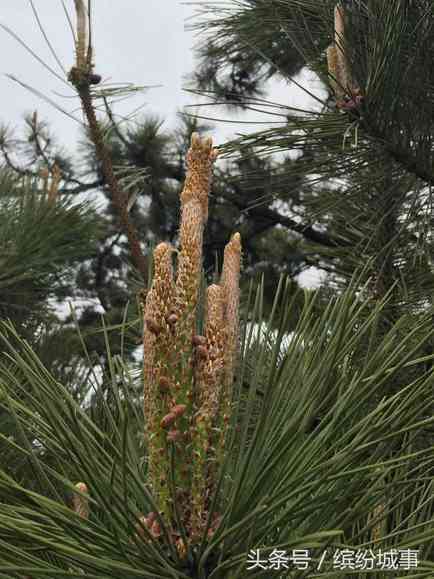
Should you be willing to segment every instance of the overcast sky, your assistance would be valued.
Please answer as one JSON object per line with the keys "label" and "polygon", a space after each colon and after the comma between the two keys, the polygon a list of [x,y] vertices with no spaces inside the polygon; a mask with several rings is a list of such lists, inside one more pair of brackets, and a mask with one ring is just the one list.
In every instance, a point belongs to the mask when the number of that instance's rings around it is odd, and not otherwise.
{"label": "overcast sky", "polygon": [[[159,114],[169,127],[175,124],[177,110],[199,101],[203,103],[206,99],[198,99],[183,90],[186,75],[192,71],[194,66],[193,46],[202,38],[186,28],[203,2],[184,3],[179,0],[93,0],[93,30],[96,59],[96,71],[109,81],[131,83],[148,86],[159,85],[117,106],[116,112],[125,115],[144,103],[143,113]],[[3,75],[10,72],[27,84],[51,98],[68,111],[74,111],[78,101],[66,97],[73,94],[70,88],[55,77],[32,57],[21,45],[4,30],[0,30],[2,104],[0,118],[13,126],[19,127],[24,113],[38,109],[41,117],[47,119],[62,142],[74,149],[78,134],[78,126],[69,118]],[[15,0],[0,3],[0,23],[8,27],[60,75],[64,75],[51,54],[38,27],[29,0]],[[60,0],[33,0],[34,4],[47,35],[64,67],[68,71],[73,63],[74,51],[72,36]],[[299,88],[274,81],[270,86],[269,99],[287,104],[306,104],[307,97]],[[250,127],[219,123],[215,135],[216,142],[220,143],[238,130],[253,130],[255,126]],[[210,107],[199,111],[219,118],[237,118],[227,112]],[[244,120],[267,120],[250,112],[238,117]],[[64,0],[73,18],[73,0]]]}
{"label": "overcast sky", "polygon": [[[164,119],[166,128],[175,127],[177,110],[207,100],[182,91],[186,84],[186,75],[192,71],[195,63],[193,48],[200,38],[186,28],[202,2],[184,3],[179,0],[93,0],[93,31],[96,61],[95,71],[111,82],[132,83],[136,85],[161,85],[116,106],[115,112],[122,115],[128,114],[141,105],[146,104],[140,113],[158,115]],[[47,70],[4,30],[0,29],[1,76],[0,81],[1,100],[0,121],[21,130],[23,114],[38,109],[39,117],[49,121],[57,140],[73,152],[80,136],[79,125],[59,111],[5,76],[8,72],[56,102],[60,106],[80,118],[77,99],[68,98],[73,94],[70,88]],[[61,76],[65,76],[53,57],[39,29],[29,0],[4,1],[0,2],[0,23],[10,29]],[[60,0],[34,0],[33,3],[46,33],[66,71],[70,69],[74,59],[74,46],[71,32]],[[294,105],[313,106],[304,92],[292,84],[271,82],[267,96],[271,101]],[[219,144],[232,137],[237,131],[246,132],[258,130],[258,125],[237,125],[219,122],[213,134],[215,143]],[[218,118],[246,120],[268,120],[266,116],[249,112],[237,117],[215,107],[200,108],[201,114]],[[74,17],[73,0],[64,0],[70,14]]]}

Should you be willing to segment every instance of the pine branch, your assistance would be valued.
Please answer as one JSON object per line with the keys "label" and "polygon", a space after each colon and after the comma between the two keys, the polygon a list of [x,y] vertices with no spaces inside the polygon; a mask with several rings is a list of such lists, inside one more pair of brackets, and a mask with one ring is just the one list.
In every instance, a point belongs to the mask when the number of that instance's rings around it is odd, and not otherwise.
{"label": "pine branch", "polygon": [[121,188],[119,182],[114,173],[112,161],[97,120],[90,89],[91,77],[92,75],[85,70],[74,67],[70,70],[69,79],[76,89],[80,98],[83,110],[88,123],[90,138],[95,147],[96,156],[101,163],[102,171],[106,182],[112,197],[113,203],[119,214],[121,225],[127,236],[131,251],[132,257],[146,284],[148,272],[147,262],[142,251],[136,229],[129,218],[127,206],[128,198],[126,194]]}
{"label": "pine branch", "polygon": [[386,153],[407,172],[419,178],[430,185],[434,185],[434,175],[419,165],[417,158],[413,157],[403,150],[397,147],[392,143],[385,140],[377,129],[370,124],[369,125],[365,118],[362,122],[363,127],[372,138],[376,140]]}
{"label": "pine branch", "polygon": [[287,216],[283,215],[276,211],[262,205],[258,206],[249,207],[248,203],[242,200],[240,195],[236,195],[219,190],[219,194],[226,200],[232,203],[241,211],[247,212],[253,217],[269,221],[269,228],[279,225],[283,226],[302,235],[306,239],[311,242],[328,247],[339,247],[346,246],[344,242],[314,229],[311,225],[299,223]]}

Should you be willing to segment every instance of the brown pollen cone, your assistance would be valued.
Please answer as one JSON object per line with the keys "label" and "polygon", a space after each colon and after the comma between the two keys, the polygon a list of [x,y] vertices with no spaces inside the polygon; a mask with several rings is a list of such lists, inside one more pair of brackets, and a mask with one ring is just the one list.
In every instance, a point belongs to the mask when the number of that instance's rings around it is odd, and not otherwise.
{"label": "brown pollen cone", "polygon": [[[212,138],[201,139],[197,133],[193,133],[191,140],[191,146],[187,154],[187,173],[184,187],[180,195],[181,205],[180,246],[176,287],[176,304],[175,313],[181,322],[178,330],[185,331],[194,317],[198,294],[202,264],[203,229],[208,217],[208,196],[210,191],[212,175],[212,167],[218,152],[212,148]],[[180,320],[187,313],[188,320]]]}
{"label": "brown pollen cone", "polygon": [[225,248],[221,284],[223,288],[224,296],[224,307],[225,341],[226,347],[224,355],[224,373],[219,416],[221,433],[218,449],[218,463],[223,459],[223,455],[228,426],[228,419],[231,414],[234,375],[236,362],[239,350],[239,305],[240,293],[239,284],[241,261],[241,239],[239,233],[235,233]]}
{"label": "brown pollen cone", "polygon": [[215,471],[213,467],[215,460],[216,433],[213,429],[216,423],[216,418],[219,408],[219,403],[223,381],[224,347],[225,333],[224,322],[224,295],[223,288],[219,285],[213,284],[207,288],[207,300],[205,334],[207,356],[200,359],[196,371],[196,383],[199,391],[197,403],[199,408],[196,415],[193,437],[194,458],[192,485],[192,510],[190,524],[190,534],[193,541],[198,541],[205,530],[209,505],[209,500],[215,488]]}
{"label": "brown pollen cone", "polygon": [[182,209],[189,201],[196,198],[200,203],[202,208],[203,222],[206,223],[208,216],[208,196],[211,188],[212,170],[212,166],[218,154],[217,150],[212,148],[212,139],[209,137],[205,139],[201,139],[197,133],[193,133],[191,139],[191,146],[187,154],[186,160],[188,169],[183,190],[180,197]]}
{"label": "brown pollen cone", "polygon": [[[167,380],[162,372],[161,363],[159,365],[155,355],[155,347],[158,333],[152,329],[158,326],[163,332],[168,328],[166,320],[170,311],[174,292],[172,257],[173,249],[169,243],[161,243],[154,249],[154,276],[152,286],[146,297],[144,316],[145,320],[143,337],[144,351],[144,404],[145,424],[151,421],[152,407],[152,401],[157,395],[158,385],[163,381]],[[164,335],[160,337],[164,339]]]}
{"label": "brown pollen cone", "polygon": [[235,358],[238,352],[239,324],[239,303],[240,295],[239,284],[241,260],[241,239],[239,233],[234,233],[224,252],[224,260],[221,284],[224,292],[225,312],[225,324],[227,340],[227,361],[225,368],[227,376],[226,381],[231,384],[233,378]]}
{"label": "brown pollen cone", "polygon": [[[144,434],[148,452],[148,462],[149,482],[160,510],[168,513],[168,487],[160,481],[166,480],[169,466],[166,462],[161,460],[162,454],[166,452],[166,436],[165,431],[169,407],[168,393],[171,382],[171,357],[172,353],[171,334],[171,329],[167,319],[171,310],[174,296],[174,285],[172,259],[173,247],[168,243],[161,243],[154,249],[154,276],[152,285],[146,297],[144,312],[145,323],[143,336],[144,352],[144,411],[145,427]],[[161,383],[166,386],[165,391],[161,389]]]}
{"label": "brown pollen cone", "polygon": [[197,382],[199,386],[199,402],[200,406],[203,411],[213,417],[217,414],[221,382],[221,374],[223,369],[225,340],[224,299],[224,291],[221,285],[213,284],[207,288],[207,301],[205,331],[206,348],[208,355],[198,367],[197,376]]}

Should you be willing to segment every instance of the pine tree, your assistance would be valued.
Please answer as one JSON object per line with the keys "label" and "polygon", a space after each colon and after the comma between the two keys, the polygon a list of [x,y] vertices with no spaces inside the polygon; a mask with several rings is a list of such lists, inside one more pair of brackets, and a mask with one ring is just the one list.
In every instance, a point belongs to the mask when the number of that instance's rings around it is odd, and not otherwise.
{"label": "pine tree", "polygon": [[[344,19],[346,85],[335,109],[318,114],[288,117],[285,127],[226,146],[228,151],[278,142],[287,147],[308,144],[314,156],[310,168],[325,180],[340,174],[346,178],[339,191],[347,214],[330,213],[330,221],[344,243],[335,254],[341,286],[324,309],[314,309],[318,295],[306,294],[294,328],[293,309],[297,302],[289,279],[281,278],[270,316],[264,314],[264,287],[252,288],[239,311],[239,275],[242,238],[236,231],[228,242],[221,278],[207,287],[201,276],[203,233],[208,216],[212,166],[219,156],[209,140],[192,135],[184,186],[180,196],[180,246],[176,253],[166,241],[155,248],[152,283],[142,291],[144,356],[144,414],[136,410],[130,369],[119,356],[108,355],[113,404],[101,404],[106,420],[103,429],[60,381],[54,378],[10,323],[2,324],[1,338],[9,357],[0,363],[1,405],[13,415],[20,437],[6,442],[34,466],[35,479],[30,486],[0,469],[0,517],[2,524],[1,577],[55,576],[204,578],[269,577],[280,560],[279,575],[301,577],[321,566],[330,574],[382,576],[386,558],[372,559],[374,568],[360,568],[373,551],[401,550],[401,563],[411,569],[411,549],[419,549],[418,577],[432,577],[433,514],[432,479],[434,456],[432,445],[415,441],[415,434],[432,424],[434,371],[420,351],[432,336],[432,309],[420,300],[426,286],[404,278],[409,292],[393,291],[387,266],[401,267],[380,253],[391,230],[394,250],[404,248],[396,241],[400,198],[405,193],[410,171],[389,158],[363,125],[362,107],[370,108],[365,79],[351,70],[350,27],[340,6],[336,17]],[[126,198],[96,121],[91,86],[96,79],[81,0],[77,0],[77,61],[69,77],[81,98],[104,175],[118,208],[125,212]],[[375,40],[387,50],[394,26],[407,31],[398,0],[394,0],[394,13],[384,12],[380,2],[360,3],[354,34],[365,49]],[[285,0],[271,5],[291,8],[313,57],[320,48],[314,33],[325,29],[324,39],[338,50],[333,29],[334,5]],[[358,147],[342,149],[343,132],[358,122]],[[316,29],[302,30],[304,8],[315,15]],[[368,6],[381,33],[377,39],[363,17]],[[363,210],[361,217],[348,189],[356,183]],[[350,568],[342,559],[346,549],[358,553]],[[329,73],[335,91],[344,75]],[[381,66],[374,79],[389,73],[380,57]],[[360,248],[371,251],[367,266]],[[407,140],[409,156],[418,140]],[[330,193],[332,202],[342,201],[337,191]],[[326,77],[326,44],[322,65]],[[380,28],[387,20],[389,36]],[[372,64],[382,52],[374,49]],[[134,231],[128,236],[134,247]],[[368,208],[370,195],[376,203]]]}

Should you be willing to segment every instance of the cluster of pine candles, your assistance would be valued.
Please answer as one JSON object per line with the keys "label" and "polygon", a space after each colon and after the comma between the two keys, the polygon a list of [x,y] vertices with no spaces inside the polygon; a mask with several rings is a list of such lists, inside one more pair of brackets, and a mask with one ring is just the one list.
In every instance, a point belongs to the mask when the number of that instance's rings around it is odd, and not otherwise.
{"label": "cluster of pine candles", "polygon": [[[163,536],[170,537],[180,556],[185,556],[189,547],[199,543],[205,534],[211,537],[219,523],[218,513],[210,520],[210,507],[221,472],[229,430],[233,378],[238,349],[239,283],[241,250],[240,235],[236,232],[226,246],[220,283],[209,285],[206,290],[204,319],[202,333],[198,334],[198,309],[202,276],[202,255],[203,233],[208,215],[208,197],[210,189],[213,163],[217,155],[210,138],[202,139],[195,132],[191,139],[191,147],[187,155],[187,174],[181,197],[179,251],[167,242],[161,243],[154,250],[154,274],[151,289],[143,294],[144,332],[144,432],[147,457],[147,479],[157,510],[140,517],[136,532],[146,540],[163,540]],[[74,509],[85,518],[89,513],[85,496],[87,486],[79,482]],[[172,260],[177,253],[177,274],[175,278]]]}
{"label": "cluster of pine candles", "polygon": [[[182,559],[187,555],[189,547],[199,543],[205,535],[212,536],[219,524],[220,518],[212,502],[220,475],[228,439],[234,370],[237,357],[239,335],[238,322],[241,245],[239,233],[235,233],[225,248],[221,281],[206,288],[205,315],[202,332],[198,333],[199,320],[198,309],[202,277],[202,254],[203,234],[208,216],[208,200],[212,176],[212,167],[217,155],[210,138],[203,139],[194,132],[187,156],[187,175],[181,197],[179,251],[164,241],[154,250],[154,274],[151,288],[140,295],[144,317],[144,432],[147,463],[147,484],[153,498],[155,511],[138,515],[137,535],[146,540],[170,540]],[[128,218],[125,198],[113,170],[110,158],[93,108],[91,85],[100,83],[101,77],[93,72],[93,50],[88,29],[88,15],[83,0],[74,0],[77,20],[76,41],[76,63],[68,77],[76,89],[89,125],[89,132],[128,239],[136,266],[143,273],[146,263],[142,255],[136,232]],[[73,509],[84,518],[89,517],[88,489],[86,483],[77,483]],[[173,254],[177,254],[177,272],[175,280],[173,264]]]}

